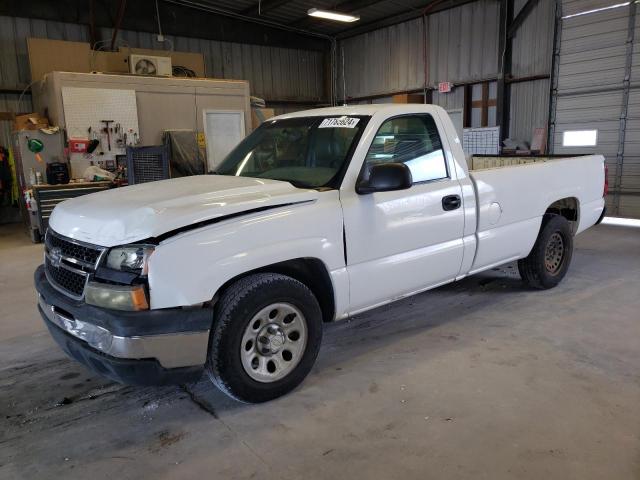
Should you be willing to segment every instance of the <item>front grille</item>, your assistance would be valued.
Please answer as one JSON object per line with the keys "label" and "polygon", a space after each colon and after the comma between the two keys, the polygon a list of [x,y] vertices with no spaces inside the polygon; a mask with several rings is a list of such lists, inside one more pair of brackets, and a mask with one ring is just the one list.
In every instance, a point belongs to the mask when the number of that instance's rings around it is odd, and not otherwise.
{"label": "front grille", "polygon": [[95,265],[102,251],[102,249],[95,248],[67,240],[48,230],[46,238],[46,242],[49,249],[56,247],[60,249],[62,255],[84,262],[90,265]]}
{"label": "front grille", "polygon": [[50,257],[45,257],[45,263],[47,276],[51,282],[53,282],[55,286],[69,293],[74,297],[82,297],[86,282],[87,276],[68,269],[61,265],[57,267],[53,266],[49,258]]}
{"label": "front grille", "polygon": [[81,299],[84,294],[85,285],[96,269],[102,254],[106,248],[85,244],[59,235],[48,229],[45,240],[45,270],[50,283],[60,291],[75,299]]}

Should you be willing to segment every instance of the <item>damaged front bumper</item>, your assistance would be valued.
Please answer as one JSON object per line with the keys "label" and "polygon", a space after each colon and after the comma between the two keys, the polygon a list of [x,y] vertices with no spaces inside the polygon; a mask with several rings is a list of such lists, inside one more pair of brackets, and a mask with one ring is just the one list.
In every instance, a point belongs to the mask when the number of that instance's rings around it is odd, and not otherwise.
{"label": "damaged front bumper", "polygon": [[121,383],[143,385],[177,384],[196,380],[201,376],[206,360],[209,336],[213,315],[212,308],[184,309],[180,308],[127,312],[98,308],[70,298],[53,288],[46,278],[43,265],[35,271],[35,284],[38,295],[38,308],[54,339],[67,354],[93,371]]}

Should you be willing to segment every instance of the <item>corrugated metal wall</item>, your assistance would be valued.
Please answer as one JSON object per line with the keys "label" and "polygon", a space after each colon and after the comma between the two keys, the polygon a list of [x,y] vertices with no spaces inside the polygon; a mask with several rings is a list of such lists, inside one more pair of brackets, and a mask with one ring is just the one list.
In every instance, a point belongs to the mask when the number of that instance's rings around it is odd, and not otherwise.
{"label": "corrugated metal wall", "polygon": [[[610,194],[607,199],[609,213],[618,216],[640,218],[640,94],[638,90],[640,83],[639,20],[636,14],[635,25],[630,22],[630,15],[634,15],[635,6],[622,6],[618,8],[563,19],[555,106],[555,119],[553,144],[555,153],[599,153],[604,155],[609,168]],[[582,130],[593,129],[598,130],[597,147],[562,147],[563,133],[568,130]],[[599,0],[583,1],[563,0],[563,15],[570,15],[591,9],[612,5],[610,1]],[[635,34],[635,42],[630,44],[631,34]],[[629,73],[628,83],[624,81]],[[627,73],[627,61],[630,67]]]}
{"label": "corrugated metal wall", "polygon": [[[539,0],[532,11],[518,30],[513,39],[512,54],[513,52],[512,72],[515,77],[522,77],[543,74],[549,74],[551,68],[554,27],[555,0]],[[516,16],[527,0],[515,0],[515,10]]]}
{"label": "corrugated metal wall", "polygon": [[511,89],[510,116],[510,126],[509,135],[511,138],[524,140],[530,142],[535,128],[546,128],[548,123],[549,103],[550,85],[548,80],[538,80],[512,84]]}
{"label": "corrugated metal wall", "polygon": [[[426,23],[428,43],[428,85],[433,86],[442,80],[458,83],[494,78],[498,75],[498,62],[499,6],[496,0],[480,0],[463,6],[429,15]],[[425,32],[422,17],[418,19],[367,33],[340,41],[344,57],[346,88],[346,97],[360,97],[419,89],[424,87],[425,71],[423,48]],[[339,94],[342,98],[342,71],[339,67]]]}
{"label": "corrugated metal wall", "polygon": [[481,0],[460,7],[444,11],[428,16],[429,84],[433,86],[442,81],[458,83],[494,78],[498,75],[499,2],[491,0]]}
{"label": "corrugated metal wall", "polygon": [[[269,99],[321,100],[323,96],[323,61],[321,52],[232,43],[167,35],[176,51],[198,52],[204,54],[207,77],[241,79],[250,81],[252,94]],[[78,41],[88,41],[87,26],[66,23],[0,16],[0,86],[7,88],[22,87],[30,82],[26,42],[26,37],[34,37]],[[154,41],[154,34],[143,32],[121,31],[118,36],[120,46],[126,44],[132,47],[161,49],[162,45]],[[101,29],[101,38],[111,38],[111,29]]]}
{"label": "corrugated metal wall", "polygon": [[441,94],[437,92],[439,91],[434,91],[432,95],[432,104],[438,105],[442,107],[446,110],[464,109],[464,88],[455,88],[449,93]]}
{"label": "corrugated metal wall", "polygon": [[[167,36],[176,51],[199,52],[204,54],[207,77],[242,79],[250,81],[252,94],[270,100],[288,100],[316,101],[324,99],[323,84],[323,60],[321,52],[250,45],[182,37]],[[22,89],[31,82],[30,76],[26,38],[32,37],[89,42],[87,27],[83,25],[42,20],[0,16],[0,89]],[[161,44],[154,41],[154,34],[142,32],[121,31],[118,38],[118,45],[128,45],[135,48],[161,48]],[[18,106],[19,93],[1,93],[0,98],[0,111],[30,112],[32,108],[30,95],[26,93]],[[0,121],[0,144],[9,145],[10,122]],[[112,29],[100,29],[101,38],[111,39]]]}
{"label": "corrugated metal wall", "polygon": [[[203,53],[207,77],[249,80],[251,87],[251,94],[270,100],[298,100],[317,101],[323,99],[323,60],[321,52],[215,41],[211,40],[182,37],[167,37],[173,42],[174,50],[179,51]],[[154,34],[141,32],[123,31],[118,38],[132,47],[149,48],[159,48],[162,46],[154,41]],[[112,32],[108,29],[102,34],[103,38],[110,38]]]}
{"label": "corrugated metal wall", "polygon": [[[270,99],[322,100],[323,94],[322,53],[236,44],[183,37],[170,37],[176,50],[203,52],[208,75],[223,78],[241,78],[250,80],[253,94]],[[428,85],[434,87],[440,81],[463,83],[495,78],[498,74],[499,1],[494,0],[480,0],[460,7],[428,15],[426,23],[427,33]],[[414,20],[347,39],[339,44],[344,52],[347,96],[354,97],[382,94],[418,89],[424,86],[424,31],[423,18]],[[86,26],[56,22],[6,17],[0,17],[0,86],[14,88],[23,86],[30,81],[25,37],[30,36],[80,41],[88,41]],[[513,73],[516,77],[548,74],[550,69],[554,0],[540,0],[515,37],[513,44]],[[539,80],[511,85],[511,137],[530,139],[533,128],[546,126],[548,111],[548,80]],[[123,31],[118,38],[133,47],[149,48],[160,47],[150,33]],[[433,93],[433,102],[448,109],[463,108],[464,95],[461,87],[448,94]],[[17,95],[0,95],[0,110],[14,110]],[[29,110],[29,95],[18,110]],[[110,29],[102,29],[102,38],[110,38]],[[516,14],[526,1],[516,0]],[[342,80],[339,75],[338,88],[342,90]]]}
{"label": "corrugated metal wall", "polygon": [[[460,7],[429,15],[426,22],[428,45],[428,86],[434,89],[440,81],[463,83],[494,79],[499,75],[499,2],[492,0],[481,0]],[[344,71],[347,97],[362,97],[423,89],[425,74],[423,49],[425,32],[423,18],[414,20],[346,39],[340,45],[344,55]],[[554,26],[555,0],[540,0],[514,36],[512,71],[515,78],[545,75],[550,75]],[[510,137],[530,141],[534,128],[547,126],[549,106],[549,79],[543,79],[514,84],[511,88],[511,108]],[[462,88],[455,88],[450,94],[433,93],[433,103],[448,109],[464,108],[464,93]],[[524,5],[527,0],[515,0],[515,15]],[[338,88],[342,99],[342,70],[340,64]]]}
{"label": "corrugated metal wall", "polygon": [[[518,30],[513,40],[512,53],[512,73],[515,78],[550,75],[551,70],[554,28],[555,0],[539,0],[535,7]],[[511,84],[510,121],[509,137],[530,141],[535,128],[546,128],[548,123],[550,84],[548,79],[542,79],[519,83]],[[516,16],[527,0],[515,0],[515,12]]]}
{"label": "corrugated metal wall", "polygon": [[357,97],[411,90],[422,87],[424,83],[424,64],[422,60],[424,44],[422,20],[419,19],[353,37],[340,42],[340,56],[338,89],[340,100],[344,97],[342,74],[346,83],[346,97]]}

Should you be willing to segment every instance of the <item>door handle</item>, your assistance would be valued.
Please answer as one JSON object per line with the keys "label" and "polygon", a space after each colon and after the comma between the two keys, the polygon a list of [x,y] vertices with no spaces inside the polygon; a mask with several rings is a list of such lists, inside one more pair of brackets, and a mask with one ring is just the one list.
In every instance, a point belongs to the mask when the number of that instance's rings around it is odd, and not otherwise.
{"label": "door handle", "polygon": [[442,207],[444,211],[449,211],[457,209],[461,206],[461,197],[458,195],[449,195],[442,198]]}

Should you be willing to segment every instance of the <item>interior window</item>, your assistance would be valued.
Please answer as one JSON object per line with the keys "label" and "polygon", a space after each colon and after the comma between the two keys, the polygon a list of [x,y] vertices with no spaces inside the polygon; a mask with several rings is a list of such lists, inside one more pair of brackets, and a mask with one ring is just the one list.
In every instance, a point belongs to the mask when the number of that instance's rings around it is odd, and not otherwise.
{"label": "interior window", "polygon": [[434,121],[431,115],[400,116],[386,121],[379,129],[367,154],[366,161],[367,167],[379,163],[391,162],[396,163],[404,163],[410,168],[414,183],[440,179],[448,177],[447,168],[440,138]]}

